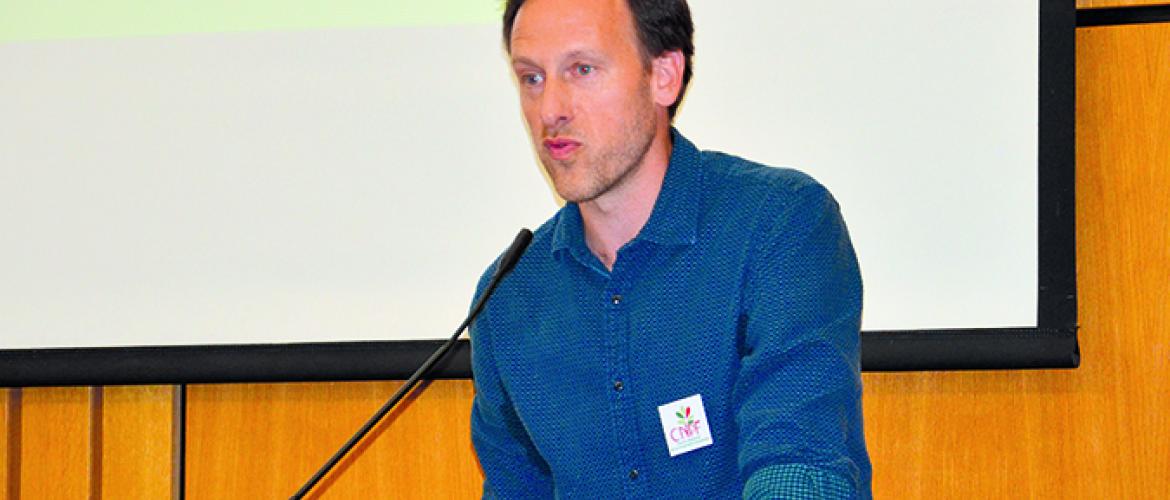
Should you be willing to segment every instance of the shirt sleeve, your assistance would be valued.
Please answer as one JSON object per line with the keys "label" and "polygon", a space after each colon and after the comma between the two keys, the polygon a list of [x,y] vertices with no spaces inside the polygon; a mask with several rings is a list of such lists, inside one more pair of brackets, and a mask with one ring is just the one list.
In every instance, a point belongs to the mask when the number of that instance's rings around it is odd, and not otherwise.
{"label": "shirt sleeve", "polygon": [[[540,455],[525,430],[500,379],[490,344],[490,332],[485,309],[471,327],[472,363],[475,392],[471,414],[471,438],[484,474],[483,499],[500,499],[553,498],[553,485],[548,465]],[[478,296],[485,283],[481,280]]]}
{"label": "shirt sleeve", "polygon": [[755,256],[745,284],[742,339],[743,355],[734,394],[739,443],[738,458],[744,485],[743,498],[868,498],[868,485],[862,483],[861,467],[869,467],[862,436],[861,431],[859,336],[861,308],[861,283],[856,258],[836,202],[822,186],[811,182],[796,191],[790,204],[773,212],[761,225]]}

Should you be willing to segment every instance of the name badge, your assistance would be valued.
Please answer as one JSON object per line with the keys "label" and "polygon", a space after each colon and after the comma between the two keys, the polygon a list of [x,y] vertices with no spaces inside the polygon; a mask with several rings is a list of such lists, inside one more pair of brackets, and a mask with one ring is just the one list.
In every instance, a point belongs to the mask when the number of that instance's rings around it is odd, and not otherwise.
{"label": "name badge", "polygon": [[666,443],[671,457],[672,457],[714,444],[700,394],[695,395],[659,406],[658,410]]}

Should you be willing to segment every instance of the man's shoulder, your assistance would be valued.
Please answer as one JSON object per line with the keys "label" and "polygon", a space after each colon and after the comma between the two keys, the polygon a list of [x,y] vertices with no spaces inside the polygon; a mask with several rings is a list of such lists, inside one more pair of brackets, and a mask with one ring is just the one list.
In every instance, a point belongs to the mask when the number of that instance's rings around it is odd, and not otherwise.
{"label": "man's shoulder", "polygon": [[795,168],[768,165],[719,151],[704,150],[700,153],[706,179],[705,190],[709,195],[726,200],[736,199],[742,204],[748,204],[764,209],[781,209],[792,204],[813,199],[831,198],[826,188],[812,176]]}
{"label": "man's shoulder", "polygon": [[[531,261],[535,260],[542,256],[551,256],[553,238],[559,220],[562,216],[564,209],[556,210],[553,215],[534,230],[532,240],[514,269],[512,273],[521,273],[532,268]],[[482,273],[477,287],[476,296],[480,294],[496,270],[504,252],[500,252]]]}

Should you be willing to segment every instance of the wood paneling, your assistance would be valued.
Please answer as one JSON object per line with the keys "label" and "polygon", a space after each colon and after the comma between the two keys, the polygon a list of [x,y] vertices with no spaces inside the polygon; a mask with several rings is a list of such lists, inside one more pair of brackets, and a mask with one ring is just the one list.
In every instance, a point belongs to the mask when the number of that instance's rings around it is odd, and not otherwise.
{"label": "wood paneling", "polygon": [[95,465],[91,429],[94,425],[92,402],[95,389],[70,387],[66,388],[27,388],[22,390],[21,400],[20,459],[20,498],[37,499],[76,499],[89,497],[97,482],[91,480],[91,467]]}
{"label": "wood paneling", "polygon": [[1078,31],[1077,167],[1078,255],[1082,367],[1073,371],[865,374],[866,433],[875,467],[875,493],[890,498],[1164,498],[1170,488],[1170,82],[1170,24],[1082,29]]}
{"label": "wood paneling", "polygon": [[[188,390],[187,439],[187,493],[190,500],[234,498],[287,498],[391,395],[401,382],[309,383],[190,386]],[[470,443],[469,416],[472,393],[469,381],[433,381],[389,415],[338,467],[338,474],[325,477],[312,498],[469,498],[478,496],[481,478]]]}
{"label": "wood paneling", "polygon": [[1168,3],[1164,0],[1077,0],[1077,8],[1092,8],[1117,7],[1151,5],[1162,5]]}
{"label": "wood paneling", "polygon": [[176,386],[141,386],[137,387],[104,387],[101,414],[101,490],[104,498],[140,498],[161,499],[171,497],[176,484],[175,455],[179,442],[173,437],[177,429],[174,427]]}
{"label": "wood paneling", "polygon": [[16,498],[18,488],[19,468],[19,389],[0,389],[0,499],[12,499]]}
{"label": "wood paneling", "polygon": [[169,498],[177,485],[173,484],[174,458],[173,447],[180,443],[173,438],[174,391],[171,387],[143,386],[95,388],[90,387],[4,389],[0,391],[0,498],[12,499],[145,498]]}

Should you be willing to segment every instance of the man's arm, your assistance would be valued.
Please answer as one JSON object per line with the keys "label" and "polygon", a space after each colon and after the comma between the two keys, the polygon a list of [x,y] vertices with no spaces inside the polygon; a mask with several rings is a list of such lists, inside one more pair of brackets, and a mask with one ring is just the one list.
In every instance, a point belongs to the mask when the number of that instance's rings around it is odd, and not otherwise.
{"label": "man's arm", "polygon": [[[483,498],[553,498],[553,488],[549,468],[532,443],[517,414],[499,376],[491,350],[489,329],[486,325],[486,309],[471,327],[472,365],[476,393],[471,414],[471,437],[484,475]],[[482,281],[477,297],[482,291]]]}
{"label": "man's arm", "polygon": [[781,215],[761,224],[759,242],[745,289],[744,353],[735,391],[736,418],[739,429],[739,464],[745,483],[743,498],[869,498],[868,485],[862,483],[869,466],[860,435],[861,428],[859,354],[859,331],[861,308],[861,284],[856,259],[836,203],[823,187],[811,182],[799,188]]}

